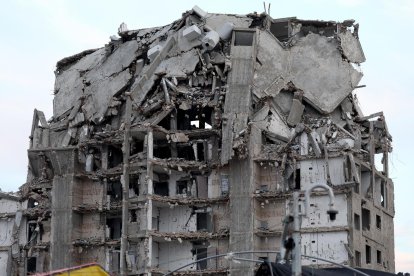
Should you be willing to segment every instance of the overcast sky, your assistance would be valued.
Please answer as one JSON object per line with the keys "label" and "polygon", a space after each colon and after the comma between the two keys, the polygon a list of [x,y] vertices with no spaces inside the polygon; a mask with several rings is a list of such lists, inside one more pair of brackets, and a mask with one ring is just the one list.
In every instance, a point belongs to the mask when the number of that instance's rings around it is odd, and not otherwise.
{"label": "overcast sky", "polygon": [[[109,36],[117,33],[117,29],[121,22],[125,22],[129,29],[135,29],[165,25],[181,17],[182,13],[190,9],[196,4],[208,12],[244,14],[263,11],[263,1],[251,0],[226,0],[190,1],[184,0],[132,1],[38,0],[2,1],[0,13],[0,115],[2,127],[0,138],[0,188],[4,191],[16,191],[20,185],[24,183],[27,171],[27,151],[34,108],[44,111],[47,118],[52,117],[52,107],[55,63],[59,60],[87,49],[101,47],[109,41]],[[390,159],[391,174],[395,187],[395,210],[396,272],[401,271],[414,273],[414,216],[411,211],[414,193],[414,183],[410,179],[410,169],[414,169],[412,138],[414,134],[414,94],[411,90],[414,75],[412,65],[413,59],[414,0],[299,0],[294,1],[271,1],[270,15],[274,18],[295,16],[302,19],[316,19],[340,21],[351,18],[360,23],[360,38],[367,60],[362,67],[365,76],[360,83],[368,86],[357,91],[365,115],[383,110],[393,139],[394,150]]]}

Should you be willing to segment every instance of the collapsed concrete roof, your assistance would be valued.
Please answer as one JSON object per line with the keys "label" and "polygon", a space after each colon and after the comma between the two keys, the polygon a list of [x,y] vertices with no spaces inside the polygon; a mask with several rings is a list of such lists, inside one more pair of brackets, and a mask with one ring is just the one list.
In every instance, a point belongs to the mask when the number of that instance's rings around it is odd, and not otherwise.
{"label": "collapsed concrete roof", "polygon": [[[365,60],[358,38],[357,25],[348,20],[342,23],[317,21],[304,21],[293,18],[274,20],[265,15],[251,14],[245,16],[203,13],[201,18],[196,12],[191,11],[183,14],[181,19],[162,27],[120,32],[121,38],[112,41],[102,48],[83,52],[57,62],[53,122],[57,122],[66,117],[72,127],[88,122],[97,124],[114,115],[114,110],[119,109],[119,99],[125,91],[131,91],[134,101],[136,110],[144,108],[148,103],[147,95],[155,90],[162,77],[169,79],[169,84],[179,81],[187,80],[187,86],[194,90],[212,81],[207,74],[223,77],[223,70],[230,70],[230,54],[228,46],[232,28],[259,28],[263,30],[256,37],[258,45],[252,91],[257,101],[269,97],[275,97],[288,87],[303,91],[303,99],[323,114],[330,114],[358,85],[363,73],[353,67]],[[207,47],[209,36],[213,37],[212,45]],[[200,75],[200,69],[204,69],[204,75]],[[134,121],[140,121],[138,115]],[[149,96],[156,97],[154,93]]]}

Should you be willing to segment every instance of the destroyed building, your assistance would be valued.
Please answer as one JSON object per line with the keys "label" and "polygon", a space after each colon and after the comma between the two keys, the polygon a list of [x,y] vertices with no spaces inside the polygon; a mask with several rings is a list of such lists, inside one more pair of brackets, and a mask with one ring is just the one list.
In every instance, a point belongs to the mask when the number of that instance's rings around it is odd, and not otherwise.
{"label": "destroyed building", "polygon": [[[197,7],[183,14],[181,19],[163,27],[129,30],[124,23],[106,46],[65,58],[57,63],[52,117],[48,122],[41,111],[35,109],[28,153],[29,167],[27,182],[21,188],[21,201],[24,206],[22,221],[14,228],[17,237],[10,267],[17,276],[93,262],[99,263],[111,273],[126,275],[161,275],[204,257],[239,251],[276,251],[280,249],[283,217],[287,214],[293,190],[306,190],[311,184],[322,183],[332,187],[339,212],[335,221],[327,219],[328,195],[324,192],[312,193],[310,216],[302,220],[302,253],[354,266],[394,272],[393,183],[388,174],[388,158],[392,139],[382,112],[364,116],[354,93],[362,86],[360,65],[365,59],[358,37],[358,25],[352,19],[342,22],[301,20],[294,18],[273,19],[268,14],[229,15],[208,13]],[[187,275],[252,275],[256,264],[222,258],[203,261],[180,270]],[[273,253],[244,254],[246,258],[276,258]],[[306,265],[327,266],[327,262],[304,260]]]}

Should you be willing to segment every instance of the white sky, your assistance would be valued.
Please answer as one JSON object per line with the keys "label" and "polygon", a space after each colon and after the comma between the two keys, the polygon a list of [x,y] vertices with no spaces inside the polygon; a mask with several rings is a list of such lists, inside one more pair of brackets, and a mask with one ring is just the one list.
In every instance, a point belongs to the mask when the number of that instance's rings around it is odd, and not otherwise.
{"label": "white sky", "polygon": [[[3,1],[0,13],[0,115],[2,128],[0,138],[0,188],[4,191],[16,190],[25,181],[27,165],[27,151],[33,113],[34,108],[44,111],[47,118],[52,116],[52,107],[55,63],[61,59],[87,49],[101,47],[109,41],[109,36],[117,33],[117,29],[121,22],[125,22],[130,29],[165,25],[181,17],[182,12],[190,9],[196,4],[208,12],[221,13],[246,14],[254,11],[263,12],[263,1],[253,0],[242,0],[176,1],[168,0],[148,1],[58,0],[17,0],[15,1]],[[414,95],[411,91],[411,82],[414,76],[411,64],[414,60],[412,31],[414,26],[414,0],[323,0],[277,1],[272,0],[270,13],[273,18],[294,16],[304,19],[316,19],[340,21],[351,18],[360,23],[360,38],[367,60],[362,67],[365,76],[360,83],[368,86],[357,91],[364,113],[368,114],[384,110],[390,131],[393,136],[394,151],[391,155],[390,165],[395,187],[395,210],[396,272],[402,271],[414,273],[414,216],[411,211],[414,193],[414,185],[410,183],[410,169],[414,169],[413,152],[411,139],[414,135]]]}

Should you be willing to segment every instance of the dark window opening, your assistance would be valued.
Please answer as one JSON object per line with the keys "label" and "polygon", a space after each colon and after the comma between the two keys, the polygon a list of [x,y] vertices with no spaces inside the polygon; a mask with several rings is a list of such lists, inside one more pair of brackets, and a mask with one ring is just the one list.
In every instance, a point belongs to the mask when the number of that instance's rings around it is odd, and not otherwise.
{"label": "dark window opening", "polygon": [[182,145],[178,144],[177,147],[177,156],[178,158],[182,158],[186,160],[195,160],[195,157],[193,147],[189,145]]}
{"label": "dark window opening", "polygon": [[358,214],[354,214],[354,229],[356,230],[360,230],[360,216]]}
{"label": "dark window opening", "polygon": [[235,34],[234,45],[235,46],[252,46],[253,44],[254,35],[255,33],[251,31],[235,31],[234,36]]}
{"label": "dark window opening", "polygon": [[109,232],[109,236],[107,236],[108,238],[113,240],[122,238],[121,237],[122,227],[122,219],[120,218],[107,218],[106,223],[107,228],[108,226]]}
{"label": "dark window opening", "polygon": [[181,180],[176,182],[176,194],[181,195],[189,195],[190,190],[188,186],[188,180]]}
{"label": "dark window opening", "polygon": [[355,251],[355,266],[360,267],[361,267],[361,253],[359,251]]}
{"label": "dark window opening", "polygon": [[300,190],[301,188],[301,183],[300,174],[301,176],[300,168],[298,168],[297,170],[296,168],[295,177],[295,188],[296,190]]}
{"label": "dark window opening", "polygon": [[196,210],[197,231],[211,232],[212,228],[211,221],[211,214],[210,212],[206,212],[203,210]]}
{"label": "dark window opening", "polygon": [[129,198],[134,197],[139,195],[139,175],[130,175],[129,184]]}
{"label": "dark window opening", "polygon": [[309,33],[313,33],[328,37],[333,37],[335,34],[337,30],[337,25],[334,23],[318,22],[312,21],[308,22],[302,21],[300,23],[302,24],[301,29],[301,33],[305,36],[309,34]]}
{"label": "dark window opening", "polygon": [[196,142],[198,143],[192,144],[196,162],[197,161],[205,161],[205,154],[206,152],[204,148],[204,143],[200,142]]}
{"label": "dark window opening", "polygon": [[167,116],[161,120],[158,124],[160,126],[167,130],[170,130],[171,128],[170,116]]}
{"label": "dark window opening", "polygon": [[185,110],[178,109],[177,114],[177,126],[178,130],[182,130],[203,129],[207,129],[212,128],[211,115],[212,117],[213,108],[209,107],[199,108],[195,107],[189,110]]}
{"label": "dark window opening", "polygon": [[133,140],[133,142],[131,144],[131,149],[130,154],[133,155],[138,153],[143,152],[144,148],[144,141],[137,140]]}
{"label": "dark window opening", "polygon": [[370,211],[368,209],[362,208],[362,230],[370,230]]}
{"label": "dark window opening", "polygon": [[36,244],[37,243],[37,239],[39,230],[37,227],[37,223],[35,222],[29,222],[28,224],[28,228],[27,237],[28,243],[32,244]]}
{"label": "dark window opening", "polygon": [[383,181],[381,181],[381,185],[380,189],[381,195],[381,206],[383,207],[387,207],[386,200],[386,191],[385,182]]}
{"label": "dark window opening", "polygon": [[[197,242],[193,242],[193,246],[192,253],[196,258],[194,259],[199,260],[204,259],[208,257],[207,249],[209,245],[209,243],[205,241],[195,241]],[[207,269],[207,260],[205,260],[197,262],[197,270],[200,270]]]}
{"label": "dark window opening", "polygon": [[121,148],[120,147],[108,146],[108,168],[113,168],[117,166],[123,162],[123,153]]}
{"label": "dark window opening", "polygon": [[136,210],[130,210],[130,222],[137,222],[137,215]]}
{"label": "dark window opening", "polygon": [[29,198],[31,199],[28,199],[27,209],[28,208],[33,208],[37,206],[38,206],[38,202],[36,200]]}
{"label": "dark window opening", "polygon": [[110,272],[119,272],[120,264],[120,249],[119,248],[112,250],[110,253]]}
{"label": "dark window opening", "polygon": [[99,149],[98,148],[90,147],[85,154],[85,171],[88,172],[96,171],[97,169],[101,168],[101,153]]}
{"label": "dark window opening", "polygon": [[284,41],[288,40],[289,36],[289,22],[287,21],[282,21],[280,22],[272,22],[270,26],[270,31],[278,40],[283,42]]}
{"label": "dark window opening", "polygon": [[366,245],[366,264],[370,264],[371,262],[371,247],[368,245]]}
{"label": "dark window opening", "polygon": [[169,191],[168,182],[153,182],[154,194],[156,194],[162,196],[169,196]]}
{"label": "dark window opening", "polygon": [[27,273],[35,273],[37,269],[36,265],[37,259],[36,257],[31,257],[27,259]]}
{"label": "dark window opening", "polygon": [[377,215],[376,216],[376,227],[379,229],[381,229],[381,216]]}
{"label": "dark window opening", "polygon": [[359,194],[360,190],[360,184],[359,183],[355,183],[354,186],[354,192]]}
{"label": "dark window opening", "polygon": [[[199,248],[195,250],[196,254],[196,260],[199,260],[207,258],[207,248]],[[207,260],[202,260],[204,261],[199,261],[197,264],[197,269],[200,270],[207,269]]]}
{"label": "dark window opening", "polygon": [[153,155],[158,158],[163,159],[171,158],[171,151],[169,145],[165,144],[161,144],[159,145],[154,145]]}
{"label": "dark window opening", "polygon": [[382,262],[382,255],[381,251],[377,250],[377,264],[381,264]]}
{"label": "dark window opening", "polygon": [[122,199],[122,184],[118,181],[109,181],[107,187],[107,195],[110,195],[111,201],[121,201]]}

